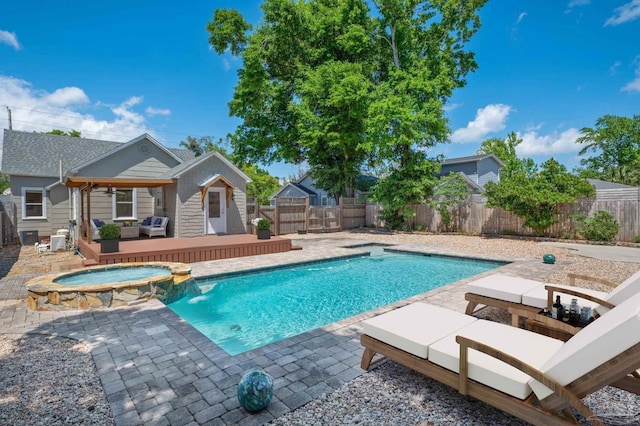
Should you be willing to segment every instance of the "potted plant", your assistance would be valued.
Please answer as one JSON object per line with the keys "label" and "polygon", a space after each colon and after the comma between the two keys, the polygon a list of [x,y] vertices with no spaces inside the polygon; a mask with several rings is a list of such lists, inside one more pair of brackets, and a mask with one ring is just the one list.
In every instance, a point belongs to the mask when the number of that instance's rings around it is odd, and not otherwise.
{"label": "potted plant", "polygon": [[269,220],[267,219],[261,218],[257,223],[257,238],[260,239],[270,239],[271,234],[270,227],[271,225]]}
{"label": "potted plant", "polygon": [[121,235],[121,231],[119,227],[115,224],[105,224],[99,228],[100,241],[101,245],[101,252],[106,253],[119,252],[119,239]]}

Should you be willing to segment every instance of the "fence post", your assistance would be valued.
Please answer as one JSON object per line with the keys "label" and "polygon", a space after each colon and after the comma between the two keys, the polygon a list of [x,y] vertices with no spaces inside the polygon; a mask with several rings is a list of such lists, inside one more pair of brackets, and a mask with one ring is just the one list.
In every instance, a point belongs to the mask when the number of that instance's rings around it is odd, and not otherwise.
{"label": "fence post", "polygon": [[340,196],[338,202],[338,218],[339,222],[338,226],[338,230],[341,231],[343,230],[343,198],[344,197]]}
{"label": "fence post", "polygon": [[279,196],[274,196],[275,200],[274,219],[275,223],[274,224],[274,233],[277,237],[280,233],[279,232],[279,224],[280,220],[279,213]]}
{"label": "fence post", "polygon": [[308,195],[305,199],[305,232],[309,233],[309,221],[310,207],[310,203],[309,201],[310,197]]}

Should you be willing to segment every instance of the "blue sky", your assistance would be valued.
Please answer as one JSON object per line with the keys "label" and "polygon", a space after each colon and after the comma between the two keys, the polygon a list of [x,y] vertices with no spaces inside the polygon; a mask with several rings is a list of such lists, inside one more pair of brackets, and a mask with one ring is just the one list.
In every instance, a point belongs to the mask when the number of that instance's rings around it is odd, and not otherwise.
{"label": "blue sky", "polygon": [[[227,105],[232,96],[240,60],[229,55],[219,56],[208,47],[206,26],[216,8],[237,8],[253,25],[260,21],[259,1],[217,1],[115,0],[110,2],[34,0],[4,3],[0,19],[0,127],[8,128],[6,106],[11,107],[14,130],[45,131],[55,128],[80,130],[85,137],[125,142],[146,131],[168,146],[177,146],[187,135],[223,137],[234,130],[239,120],[229,117]],[[481,11],[482,27],[469,46],[477,55],[478,70],[468,77],[467,87],[457,90],[447,106],[452,143],[439,145],[428,153],[456,157],[474,154],[483,140],[490,137],[505,137],[509,131],[517,132],[525,141],[519,148],[519,156],[531,157],[540,162],[554,156],[571,169],[579,163],[577,139],[581,127],[593,127],[597,118],[605,114],[628,116],[640,113],[640,0],[518,0],[490,0]],[[267,168],[276,176],[286,177],[299,171],[296,165],[273,165]]]}

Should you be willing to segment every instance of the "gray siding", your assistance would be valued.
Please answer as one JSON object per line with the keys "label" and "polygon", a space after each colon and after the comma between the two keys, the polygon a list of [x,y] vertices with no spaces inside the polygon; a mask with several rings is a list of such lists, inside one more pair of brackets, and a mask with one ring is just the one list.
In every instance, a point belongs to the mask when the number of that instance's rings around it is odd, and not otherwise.
{"label": "gray siding", "polygon": [[316,187],[314,180],[310,176],[306,176],[303,180],[298,183],[309,189],[317,194],[317,196],[315,199],[315,203],[313,198],[310,198],[310,205],[322,205],[322,198],[325,197],[327,198],[327,205],[336,205],[336,202],[333,196],[331,196],[324,190]]}
{"label": "gray siding", "polygon": [[171,237],[175,237],[179,235],[179,231],[178,229],[180,222],[180,209],[178,208],[177,197],[177,184],[174,184],[163,187],[164,199],[163,211],[156,210],[155,215],[160,216],[165,216],[169,218],[169,221],[167,225],[167,236]]}
{"label": "gray siding", "polygon": [[[440,175],[445,176],[452,172],[462,172],[464,173],[477,183],[477,179],[478,169],[477,164],[474,160],[474,162],[465,163],[443,164],[441,168]],[[473,175],[476,175],[474,179]]]}
{"label": "gray siding", "polygon": [[[160,176],[180,163],[154,144],[144,140],[123,149],[116,154],[103,159],[91,164],[83,169],[79,170],[79,176],[102,177],[138,177],[151,178]],[[150,148],[147,154],[138,149],[144,143]]]}
{"label": "gray siding", "polygon": [[[43,188],[56,182],[57,178],[26,177],[13,175],[10,180],[10,184],[12,195],[11,200],[15,203],[16,209],[17,227],[17,232],[28,230],[33,230],[38,231],[39,237],[55,234],[55,221],[54,217],[58,215],[54,210],[51,200],[50,190],[46,192],[46,219],[22,219],[22,188],[26,187],[33,188]],[[58,204],[62,202],[57,192],[54,192],[54,199]]]}
{"label": "gray siding", "polygon": [[487,157],[478,162],[478,173],[479,177],[477,182],[479,186],[484,187],[486,183],[491,181],[498,182],[499,180],[499,175],[501,167],[495,161],[492,157]]}
{"label": "gray siding", "polygon": [[[214,156],[210,160],[196,166],[181,175],[177,187],[176,207],[179,211],[177,221],[179,225],[176,229],[175,237],[191,237],[205,235],[204,226],[204,212],[201,206],[199,183],[216,174],[224,176],[235,188],[234,195],[227,209],[227,233],[232,234],[246,233],[246,181]],[[215,186],[225,186],[220,183]]]}

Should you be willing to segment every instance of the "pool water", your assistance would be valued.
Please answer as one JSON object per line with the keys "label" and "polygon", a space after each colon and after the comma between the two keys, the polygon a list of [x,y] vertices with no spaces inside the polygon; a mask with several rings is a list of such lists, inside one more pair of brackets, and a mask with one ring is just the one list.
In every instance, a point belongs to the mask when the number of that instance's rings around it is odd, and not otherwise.
{"label": "pool water", "polygon": [[96,271],[82,272],[66,275],[53,281],[57,284],[72,285],[84,285],[125,282],[155,277],[171,275],[172,273],[170,269],[161,267],[133,266],[129,267],[108,269],[101,269]]}
{"label": "pool water", "polygon": [[398,301],[495,268],[502,264],[408,254],[386,253],[275,270],[223,279],[210,279],[197,282],[203,294],[184,298],[166,305],[172,310],[232,356],[274,342]]}

